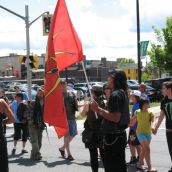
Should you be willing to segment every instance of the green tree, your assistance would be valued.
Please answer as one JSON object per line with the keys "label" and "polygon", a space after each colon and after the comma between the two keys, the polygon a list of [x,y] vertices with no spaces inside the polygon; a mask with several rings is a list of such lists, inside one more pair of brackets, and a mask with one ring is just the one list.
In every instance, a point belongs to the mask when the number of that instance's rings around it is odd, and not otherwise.
{"label": "green tree", "polygon": [[150,74],[146,71],[142,71],[142,77],[141,79],[144,83],[144,81],[152,79]]}
{"label": "green tree", "polygon": [[159,76],[161,76],[161,72],[164,71],[165,67],[165,63],[164,63],[166,55],[165,56],[165,51],[163,47],[161,45],[157,45],[152,43],[151,46],[151,51],[148,52],[149,56],[150,56],[151,62],[154,66],[155,68],[156,66],[159,70]]}
{"label": "green tree", "polygon": [[126,64],[135,64],[135,63],[134,59],[130,58],[126,59],[127,58],[123,58],[119,60],[118,59],[118,63],[117,66],[120,67]]}
{"label": "green tree", "polygon": [[172,15],[171,17],[167,17],[166,26],[166,27],[162,29],[164,37],[165,49],[165,53],[166,55],[164,61],[165,65],[165,69],[171,73],[172,75]]}

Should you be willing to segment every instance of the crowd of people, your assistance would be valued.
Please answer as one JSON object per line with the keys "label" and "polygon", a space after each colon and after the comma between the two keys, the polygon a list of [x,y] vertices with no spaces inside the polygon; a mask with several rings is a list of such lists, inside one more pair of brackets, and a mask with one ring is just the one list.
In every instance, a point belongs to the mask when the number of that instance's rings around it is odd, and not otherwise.
{"label": "crowd of people", "polygon": [[[127,172],[127,166],[130,165],[135,164],[138,169],[144,169],[144,163],[146,162],[148,172],[154,172],[158,171],[152,166],[150,144],[152,138],[151,134],[156,134],[165,116],[166,118],[166,135],[169,152],[172,161],[172,83],[171,81],[163,83],[162,88],[163,99],[160,106],[161,110],[160,115],[157,121],[155,121],[154,113],[149,110],[150,104],[150,100],[145,91],[145,85],[141,84],[138,91],[128,92],[127,79],[124,71],[120,70],[114,70],[109,72],[107,79],[107,83],[102,87],[99,85],[94,85],[91,89],[90,99],[82,105],[82,110],[81,115],[86,117],[84,124],[84,129],[82,133],[82,140],[89,152],[90,156],[90,164],[92,172],[98,172],[99,166],[99,157],[103,164],[105,172]],[[18,141],[22,139],[22,144],[21,155],[29,152],[25,149],[28,138],[30,140],[31,146],[30,160],[41,160],[42,158],[41,152],[43,131],[47,128],[44,122],[44,90],[40,88],[37,91],[36,99],[30,102],[26,94],[20,91],[20,87],[15,87],[16,91],[14,100],[9,104],[8,100],[5,96],[5,93],[1,88],[0,93],[0,167],[3,172],[9,172],[8,163],[7,144],[5,136],[6,132],[6,124],[14,123],[14,146],[11,152],[14,156],[18,150],[17,145]],[[69,131],[64,137],[64,144],[59,148],[59,152],[63,158],[65,158],[70,161],[74,160],[70,147],[70,143],[78,133],[75,112],[80,108],[76,96],[73,92],[67,90],[67,84],[65,81],[61,81],[67,120]],[[127,164],[126,161],[125,151],[128,143],[131,154],[131,159]],[[129,105],[132,101],[132,109],[130,115]],[[129,128],[128,139],[126,129]],[[171,168],[168,172],[172,172]]]}

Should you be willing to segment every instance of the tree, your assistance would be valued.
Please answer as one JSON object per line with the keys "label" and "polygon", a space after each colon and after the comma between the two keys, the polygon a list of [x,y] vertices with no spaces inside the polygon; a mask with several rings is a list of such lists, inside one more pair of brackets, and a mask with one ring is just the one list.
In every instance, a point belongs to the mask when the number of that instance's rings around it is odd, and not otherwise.
{"label": "tree", "polygon": [[143,68],[142,73],[142,81],[143,81],[156,78],[158,77],[157,70],[158,69],[154,66],[152,62],[151,62],[147,63],[147,65]]}
{"label": "tree", "polygon": [[165,59],[166,55],[165,57],[165,52],[163,47],[160,45],[156,45],[152,43],[151,46],[151,51],[148,52],[149,56],[150,56],[151,62],[154,66],[155,68],[156,66],[159,70],[159,75],[161,78],[161,72],[164,71],[165,67],[165,62],[164,64]]}
{"label": "tree", "polygon": [[171,17],[167,17],[166,24],[166,26],[165,27],[161,29],[157,29],[156,27],[153,27],[154,32],[156,36],[157,43],[156,44],[154,43],[153,42],[151,50],[149,53],[151,61],[155,66],[156,68],[157,66],[159,70],[159,74],[161,74],[161,71],[165,71],[170,73],[171,75],[172,73],[172,15]]}
{"label": "tree", "polygon": [[131,58],[125,59],[127,58],[121,58],[123,59],[119,59],[117,63],[118,63],[117,66],[120,67],[126,64],[135,64],[135,61]]}
{"label": "tree", "polygon": [[171,73],[172,75],[172,15],[171,17],[167,17],[166,26],[166,27],[162,29],[164,37],[165,47],[165,51],[166,57],[164,63],[165,61],[165,69]]}

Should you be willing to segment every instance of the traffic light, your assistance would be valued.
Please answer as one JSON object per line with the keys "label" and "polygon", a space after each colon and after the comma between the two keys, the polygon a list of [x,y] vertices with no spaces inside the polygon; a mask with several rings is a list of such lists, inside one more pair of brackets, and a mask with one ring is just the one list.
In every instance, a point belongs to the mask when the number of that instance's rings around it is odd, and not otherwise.
{"label": "traffic light", "polygon": [[[39,65],[38,56],[36,55],[33,55],[29,56],[29,62],[30,60],[29,64],[31,68],[38,69]],[[18,61],[19,59],[19,63],[22,64],[26,66],[25,64],[26,60],[26,56],[20,55]]]}
{"label": "traffic light", "polygon": [[29,56],[30,62],[31,63],[29,63],[31,68],[38,69],[39,66],[38,57],[37,55],[31,55],[33,56]]}
{"label": "traffic light", "polygon": [[19,55],[18,59],[20,64],[24,64],[26,60],[26,56],[20,55]]}
{"label": "traffic light", "polygon": [[43,36],[47,36],[48,35],[50,31],[51,19],[52,15],[43,15],[42,19],[43,29]]}

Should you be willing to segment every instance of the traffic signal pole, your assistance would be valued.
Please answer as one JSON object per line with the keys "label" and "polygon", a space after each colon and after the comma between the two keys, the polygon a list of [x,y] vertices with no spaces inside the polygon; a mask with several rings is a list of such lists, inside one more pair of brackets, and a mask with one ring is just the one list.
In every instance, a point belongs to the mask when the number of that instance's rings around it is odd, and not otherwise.
{"label": "traffic signal pole", "polygon": [[45,12],[43,13],[34,20],[33,21],[29,23],[29,9],[28,5],[25,5],[25,16],[22,16],[11,10],[7,9],[7,8],[0,5],[0,8],[4,9],[4,10],[9,12],[10,13],[24,20],[25,21],[26,31],[26,51],[27,49],[26,56],[27,58],[26,59],[27,75],[28,92],[28,96],[29,100],[32,100],[31,93],[32,78],[30,65],[29,64],[30,48],[30,40],[29,29],[31,25],[43,15],[47,13],[47,14],[50,12]]}
{"label": "traffic signal pole", "polygon": [[136,9],[137,23],[137,52],[138,66],[138,81],[140,85],[141,82],[141,66],[140,51],[140,23],[139,8],[139,0],[136,0]]}
{"label": "traffic signal pole", "polygon": [[27,52],[26,54],[27,58],[26,59],[27,75],[28,92],[29,101],[30,100],[32,99],[31,92],[32,81],[31,70],[29,63],[30,49],[30,42],[29,27],[30,29],[29,20],[29,10],[27,4],[25,7],[25,17],[26,33],[26,48]]}

